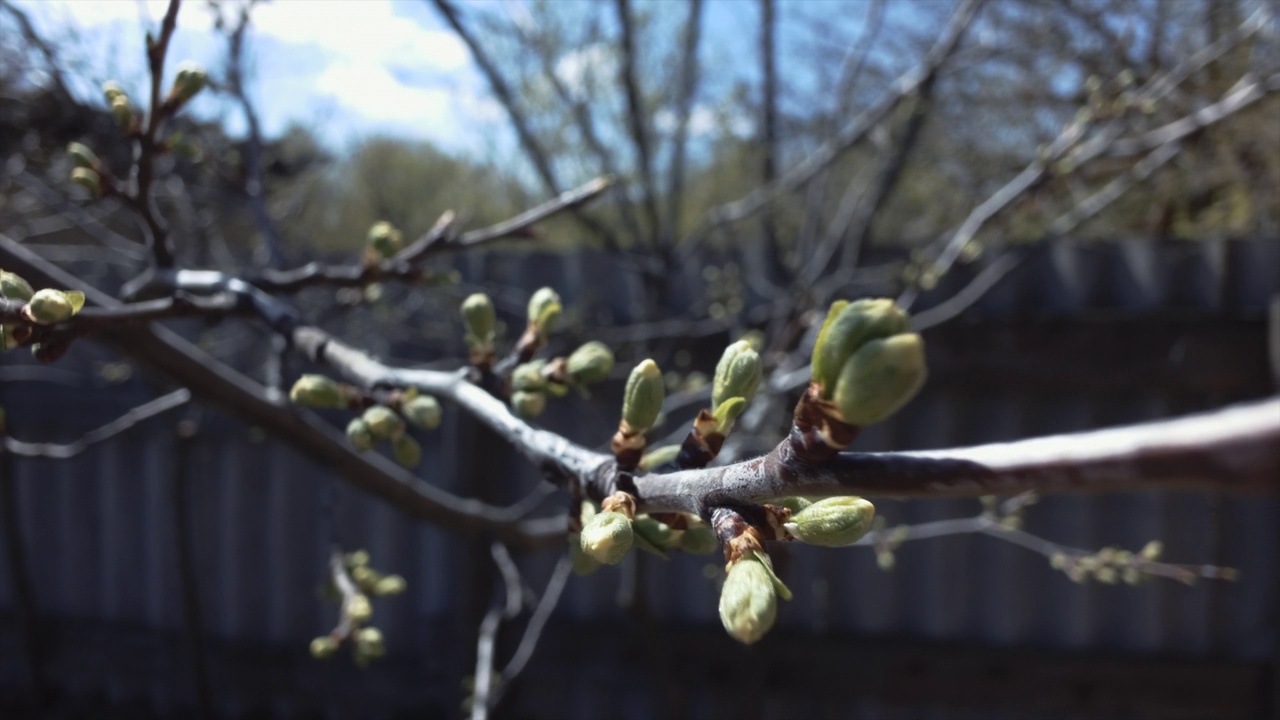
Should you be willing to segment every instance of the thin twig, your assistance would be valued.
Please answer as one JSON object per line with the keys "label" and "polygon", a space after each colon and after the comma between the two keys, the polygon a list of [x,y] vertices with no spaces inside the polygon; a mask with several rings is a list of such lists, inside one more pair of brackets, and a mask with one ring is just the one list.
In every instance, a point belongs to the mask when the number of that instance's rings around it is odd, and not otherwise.
{"label": "thin twig", "polygon": [[192,398],[189,390],[182,388],[155,399],[132,409],[113,421],[91,431],[70,443],[64,444],[24,442],[6,435],[4,439],[4,450],[17,456],[30,457],[41,457],[55,459],[66,459],[77,456],[92,446],[113,438],[131,429],[144,421],[185,405]]}

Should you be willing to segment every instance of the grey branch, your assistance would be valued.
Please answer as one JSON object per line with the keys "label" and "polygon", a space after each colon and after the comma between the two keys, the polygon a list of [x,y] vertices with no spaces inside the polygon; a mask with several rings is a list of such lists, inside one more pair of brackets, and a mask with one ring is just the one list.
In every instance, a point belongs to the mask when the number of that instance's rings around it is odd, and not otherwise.
{"label": "grey branch", "polygon": [[4,450],[15,455],[27,457],[42,457],[56,459],[66,459],[77,456],[89,448],[119,435],[147,420],[184,405],[191,399],[191,393],[184,388],[169,393],[130,410],[118,418],[87,433],[73,442],[65,444],[24,442],[8,436],[4,436]]}

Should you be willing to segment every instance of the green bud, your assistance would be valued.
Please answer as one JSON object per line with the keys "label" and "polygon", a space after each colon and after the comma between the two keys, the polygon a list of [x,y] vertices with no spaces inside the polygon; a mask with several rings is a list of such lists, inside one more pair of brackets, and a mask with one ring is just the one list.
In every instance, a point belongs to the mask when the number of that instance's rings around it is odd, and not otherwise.
{"label": "green bud", "polygon": [[649,451],[644,454],[639,462],[638,469],[643,472],[649,472],[660,466],[674,462],[678,456],[680,450],[680,446],[675,444],[658,447]]}
{"label": "green bud", "polygon": [[367,236],[368,246],[382,259],[387,259],[398,253],[403,246],[403,237],[401,232],[390,223],[385,221],[381,221],[374,224],[370,229]]}
{"label": "green bud", "polygon": [[511,399],[512,408],[519,417],[530,419],[540,416],[545,410],[547,402],[546,395],[541,392],[533,392],[517,391],[512,394]]}
{"label": "green bud", "polygon": [[114,97],[110,102],[110,108],[114,118],[121,127],[127,128],[134,122],[133,109],[127,97],[122,94]]}
{"label": "green bud", "polygon": [[95,168],[99,161],[96,155],[87,145],[77,142],[72,142],[68,144],[67,151],[69,155],[76,167],[91,169]]}
{"label": "green bud", "polygon": [[637,539],[642,538],[651,545],[660,550],[669,549],[672,545],[673,531],[667,524],[647,515],[640,515],[633,520],[633,529]]}
{"label": "green bud", "polygon": [[102,193],[101,180],[100,176],[94,169],[83,167],[76,167],[71,170],[70,178],[73,182],[82,186],[89,192],[92,197],[100,197]]}
{"label": "green bud", "polygon": [[574,573],[579,576],[584,576],[595,572],[602,566],[597,560],[586,553],[582,546],[580,533],[568,533],[569,553]]}
{"label": "green bud", "polygon": [[723,626],[732,637],[745,644],[755,643],[766,634],[776,620],[777,598],[773,577],[757,557],[742,559],[731,566],[721,592],[719,611]]}
{"label": "green bud", "polygon": [[754,397],[762,376],[762,372],[759,354],[748,341],[740,340],[727,346],[717,365],[713,383],[712,402],[713,411],[731,398],[739,397],[748,402]]}
{"label": "green bud", "polygon": [[374,583],[373,594],[380,596],[396,596],[404,593],[407,588],[407,582],[402,576],[396,575],[389,575],[378,580]]}
{"label": "green bud", "polygon": [[382,578],[381,574],[367,565],[354,566],[350,571],[351,578],[362,591],[371,592],[376,582]]}
{"label": "green bud", "polygon": [[891,299],[865,299],[850,303],[834,302],[820,333],[812,354],[812,378],[822,389],[822,397],[831,398],[840,372],[854,352],[870,340],[887,337],[906,331],[909,326],[908,317]]}
{"label": "green bud", "polygon": [[546,388],[547,382],[542,373],[546,363],[540,359],[518,365],[512,373],[512,386],[514,390],[524,392],[543,392]]}
{"label": "green bud", "polygon": [[300,377],[291,388],[289,396],[291,401],[295,404],[315,408],[338,408],[346,406],[346,401],[338,383],[327,376],[316,374],[305,374]]}
{"label": "green bud", "polygon": [[551,287],[543,287],[536,291],[529,300],[527,311],[529,324],[535,326],[540,337],[545,340],[553,329],[562,311],[561,299]]}
{"label": "green bud", "polygon": [[340,644],[338,640],[330,636],[321,636],[313,639],[310,644],[310,653],[313,658],[319,660],[326,660],[331,658],[337,653]]}
{"label": "green bud", "polygon": [[833,399],[844,420],[853,425],[866,425],[881,421],[905,405],[919,390],[923,384],[927,373],[922,340],[918,334],[911,333],[868,342],[848,358],[837,380]]}
{"label": "green bud", "polygon": [[364,452],[372,449],[376,443],[376,439],[365,422],[362,418],[354,418],[348,424],[346,428],[346,434],[349,442],[354,449],[360,452]]}
{"label": "green bud", "polygon": [[462,304],[461,311],[469,335],[477,342],[484,342],[492,339],[496,322],[496,313],[492,302],[488,296],[482,293],[476,293],[467,297]]}
{"label": "green bud", "polygon": [[440,403],[431,395],[418,395],[402,404],[402,411],[408,421],[418,427],[429,430],[437,428],[441,424],[442,414]]}
{"label": "green bud", "polygon": [[720,542],[712,528],[704,525],[700,525],[686,529],[680,539],[680,546],[683,551],[693,554],[710,554],[720,548]]}
{"label": "green bud", "polygon": [[615,359],[610,347],[598,341],[589,341],[578,348],[567,358],[567,373],[575,384],[583,385],[601,382],[608,378],[614,366]]}
{"label": "green bud", "polygon": [[366,623],[372,618],[373,612],[372,606],[367,596],[363,594],[355,594],[347,604],[346,611],[351,621],[357,625],[361,625]]}
{"label": "green bud", "polygon": [[173,96],[180,102],[186,102],[200,92],[208,84],[208,77],[206,71],[198,65],[188,61],[179,65],[172,90]]}
{"label": "green bud", "polygon": [[401,434],[393,440],[393,453],[397,462],[405,468],[414,468],[421,462],[422,450],[420,444],[411,436],[407,434]]}
{"label": "green bud", "polygon": [[621,513],[609,511],[598,513],[585,523],[581,533],[581,547],[585,553],[601,564],[614,565],[621,562],[633,545],[634,537],[631,520]]}
{"label": "green bud", "polygon": [[855,497],[833,497],[814,502],[793,515],[785,527],[795,537],[809,544],[827,547],[841,547],[853,544],[870,530],[875,516],[874,506],[867,500]]}
{"label": "green bud", "polygon": [[370,556],[367,550],[362,549],[346,554],[344,559],[345,565],[349,568],[353,569],[357,567],[367,566],[371,560]]}
{"label": "green bud", "polygon": [[745,410],[747,403],[746,399],[739,397],[731,397],[718,405],[712,415],[716,420],[717,429],[721,434],[726,434],[741,413]]}
{"label": "green bud", "polygon": [[387,407],[379,405],[375,405],[365,410],[362,417],[372,435],[378,439],[390,439],[402,435],[405,428],[404,421],[394,411]]}
{"label": "green bud", "polygon": [[366,627],[354,632],[355,645],[354,650],[357,664],[364,665],[370,661],[383,657],[385,653],[384,639],[380,630],[374,627]]}
{"label": "green bud", "polygon": [[0,328],[0,335],[3,335],[0,339],[0,349],[9,350],[17,347],[21,344],[15,334],[15,325],[5,325]]}
{"label": "green bud", "polygon": [[124,97],[128,98],[123,88],[117,81],[108,81],[103,84],[102,89],[105,98],[108,103],[113,103],[117,98]]}
{"label": "green bud", "polygon": [[26,280],[14,273],[0,270],[0,297],[13,300],[29,301],[34,294],[34,290]]}
{"label": "green bud", "polygon": [[39,324],[53,324],[67,320],[80,310],[84,303],[84,294],[76,291],[62,291],[51,289],[43,289],[34,293],[28,301],[26,307],[26,313],[31,320]]}
{"label": "green bud", "polygon": [[633,369],[626,384],[623,408],[623,418],[634,431],[645,432],[652,427],[660,414],[665,396],[665,389],[661,371],[652,359],[646,359]]}

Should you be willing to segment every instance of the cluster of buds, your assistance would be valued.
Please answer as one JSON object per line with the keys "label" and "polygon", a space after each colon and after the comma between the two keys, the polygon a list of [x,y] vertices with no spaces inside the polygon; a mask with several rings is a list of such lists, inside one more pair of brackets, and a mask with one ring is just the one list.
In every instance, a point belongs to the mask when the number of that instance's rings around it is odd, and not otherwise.
{"label": "cluster of buds", "polygon": [[881,421],[902,407],[918,392],[927,374],[922,339],[909,330],[909,317],[890,299],[865,299],[853,302],[839,301],[833,303],[820,331],[812,355],[812,380],[808,390],[796,407],[795,426],[805,437],[806,449],[819,443],[830,451],[839,451],[852,442],[858,427]]}
{"label": "cluster of buds", "polygon": [[389,222],[385,221],[380,221],[371,226],[366,238],[365,265],[376,265],[395,256],[404,246],[404,240],[402,232]]}
{"label": "cluster of buds", "polygon": [[637,365],[630,374],[625,387],[622,414],[617,431],[611,441],[611,447],[620,469],[626,471],[634,470],[638,466],[647,443],[645,435],[658,421],[665,398],[665,385],[660,368],[653,359],[646,359]]}
{"label": "cluster of buds", "polygon": [[104,168],[100,160],[92,150],[87,145],[77,142],[70,142],[67,148],[68,155],[73,164],[70,177],[73,182],[85,188],[92,197],[101,197],[104,192],[102,176]]}
{"label": "cluster of buds", "polygon": [[559,357],[549,361],[533,360],[517,366],[511,377],[512,390],[511,403],[516,413],[525,418],[537,417],[545,410],[548,396],[564,397],[572,387],[584,393],[588,385],[600,382],[608,378],[615,363],[614,355],[606,345],[597,341],[591,341],[582,345],[567,357]]}
{"label": "cluster of buds", "polygon": [[[421,462],[422,448],[418,441],[407,432],[408,424],[428,431],[437,428],[442,423],[442,409],[437,399],[412,388],[393,394],[388,402],[395,407],[379,404],[366,408],[361,416],[351,419],[346,428],[346,436],[352,447],[361,453],[374,449],[380,440],[390,442],[393,456],[400,465],[409,468],[415,467]],[[357,407],[364,401],[357,389],[317,374],[308,374],[299,378],[290,390],[290,399],[294,404],[318,409]]]}
{"label": "cluster of buds", "polygon": [[619,564],[633,547],[667,559],[667,553],[676,550],[694,554],[708,554],[720,547],[714,531],[697,516],[685,513],[670,513],[658,515],[636,514],[634,497],[626,493],[618,492],[606,499],[599,510],[590,501],[583,501],[578,519],[582,530],[569,533],[570,554],[575,572],[580,575],[592,573],[604,565]]}
{"label": "cluster of buds", "polygon": [[761,381],[762,369],[759,354],[748,340],[740,340],[727,347],[717,365],[712,385],[712,407],[700,411],[679,452],[677,460],[681,467],[703,467],[715,458],[738,417],[754,397]]}
{"label": "cluster of buds", "polygon": [[[334,657],[344,643],[350,643],[354,662],[362,668],[385,654],[385,643],[380,629],[369,625],[373,617],[373,607],[369,596],[393,596],[402,594],[407,587],[404,578],[398,575],[384,575],[371,567],[369,554],[363,550],[342,555],[340,567],[335,559],[334,573],[343,573],[343,578],[331,578],[325,593],[341,602],[343,616],[338,626],[329,634],[312,639],[309,652],[315,659],[324,660]],[[346,592],[340,589],[339,584],[347,585]]]}
{"label": "cluster of buds", "polygon": [[121,85],[114,81],[108,81],[102,86],[103,93],[117,124],[126,130],[131,130],[135,123],[135,113],[127,95]]}

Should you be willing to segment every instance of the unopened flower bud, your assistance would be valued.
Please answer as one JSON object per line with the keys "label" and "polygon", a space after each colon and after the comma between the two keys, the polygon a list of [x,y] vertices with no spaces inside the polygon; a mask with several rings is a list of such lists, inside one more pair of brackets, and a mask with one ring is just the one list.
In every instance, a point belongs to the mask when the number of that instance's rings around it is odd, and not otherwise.
{"label": "unopened flower bud", "polygon": [[833,399],[844,421],[856,425],[866,425],[881,421],[899,409],[915,396],[924,382],[927,373],[922,339],[917,333],[895,335],[881,340],[871,340],[858,349],[846,362],[837,379]]}
{"label": "unopened flower bud", "polygon": [[291,388],[289,396],[291,401],[295,404],[315,408],[337,408],[346,406],[346,401],[338,383],[327,376],[316,374],[305,374],[300,377]]}
{"label": "unopened flower bud", "polygon": [[776,590],[772,574],[765,568],[759,559],[753,557],[738,561],[731,566],[721,592],[719,607],[720,618],[724,627],[732,637],[745,644],[752,644],[761,639],[772,626],[776,618],[777,604]]}
{"label": "unopened flower bud", "polygon": [[665,387],[660,369],[652,359],[646,359],[633,369],[626,384],[623,408],[623,419],[635,431],[644,432],[652,427],[660,414],[665,396]]}
{"label": "unopened flower bud", "polygon": [[358,665],[363,666],[385,655],[385,646],[383,636],[379,629],[372,627],[366,627],[354,632],[354,646],[355,660]]}
{"label": "unopened flower bud", "polygon": [[376,439],[365,422],[362,418],[354,418],[348,424],[346,428],[346,435],[351,446],[356,450],[360,452],[364,452],[372,449],[376,443]]}
{"label": "unopened flower bud", "polygon": [[403,434],[393,439],[393,453],[396,460],[401,466],[408,468],[415,468],[421,462],[422,450],[420,445],[411,435]]}
{"label": "unopened flower bud", "polygon": [[720,546],[720,542],[713,529],[704,525],[686,529],[680,539],[680,546],[683,551],[693,554],[709,554],[717,550]]}
{"label": "unopened flower bud", "polygon": [[546,395],[541,392],[531,392],[517,391],[512,394],[511,401],[512,408],[519,417],[530,419],[540,416],[545,410],[547,402]]}
{"label": "unopened flower bud", "polygon": [[590,341],[577,348],[567,359],[567,373],[575,384],[583,385],[601,382],[608,378],[614,366],[615,361],[613,353],[607,345],[597,341]]}
{"label": "unopened flower bud", "polygon": [[642,538],[651,545],[661,550],[669,549],[673,543],[673,532],[669,525],[647,515],[642,515],[635,518],[633,522],[633,531],[638,538]]}
{"label": "unopened flower bud", "polygon": [[561,299],[551,287],[543,287],[536,291],[531,297],[528,304],[527,312],[529,324],[535,327],[538,334],[544,341],[553,329],[562,311]]}
{"label": "unopened flower bud", "polygon": [[854,352],[870,340],[887,337],[906,331],[909,325],[908,316],[890,299],[864,299],[849,303],[840,300],[833,304],[818,336],[812,355],[812,380],[822,388],[822,398],[831,398],[840,372]]}
{"label": "unopened flower bud", "polygon": [[118,125],[127,129],[132,124],[134,118],[133,109],[127,97],[123,95],[119,95],[110,101],[110,107],[112,114]]}
{"label": "unopened flower bud", "polygon": [[366,565],[362,565],[351,568],[350,573],[351,578],[364,592],[371,592],[375,583],[382,578],[381,574],[372,568]]}
{"label": "unopened flower bud", "polygon": [[108,81],[103,84],[102,89],[105,98],[108,103],[112,103],[119,97],[127,97],[123,88],[117,81]]}
{"label": "unopened flower bud", "polygon": [[67,320],[75,314],[83,306],[84,300],[83,293],[72,291],[62,291],[51,289],[43,289],[34,293],[28,301],[25,307],[25,312],[28,318],[38,324],[53,324]]}
{"label": "unopened flower bud", "polygon": [[180,102],[185,102],[189,100],[202,90],[208,84],[208,77],[206,71],[196,63],[184,62],[178,68],[172,90],[172,95]]}
{"label": "unopened flower bud", "polygon": [[547,382],[542,372],[546,364],[543,360],[536,360],[518,365],[512,373],[512,388],[516,391],[531,393],[539,393],[546,389]]}
{"label": "unopened flower bud", "polygon": [[32,286],[23,278],[14,273],[0,270],[0,297],[13,300],[29,301],[34,293]]}
{"label": "unopened flower bud", "polygon": [[68,144],[67,151],[69,156],[72,160],[76,167],[92,169],[97,165],[99,161],[96,155],[87,145],[77,142],[72,142]]}
{"label": "unopened flower bud", "polygon": [[375,405],[365,410],[362,417],[372,435],[378,439],[390,439],[402,435],[405,427],[404,422],[394,411],[387,407],[379,405]]}
{"label": "unopened flower bud", "polygon": [[853,544],[870,530],[875,516],[874,506],[867,500],[855,497],[833,497],[814,502],[793,515],[785,527],[793,536],[809,544],[827,547],[841,547]]}
{"label": "unopened flower bud", "polygon": [[731,398],[739,397],[748,402],[753,398],[757,390],[762,374],[759,354],[748,341],[740,340],[727,346],[717,365],[712,389],[712,406],[713,410]]}
{"label": "unopened flower bud", "polygon": [[367,236],[368,247],[373,250],[380,259],[387,259],[398,253],[403,246],[403,237],[401,232],[390,223],[385,221],[381,221],[374,224],[370,229]]}
{"label": "unopened flower bud", "polygon": [[1152,540],[1145,545],[1138,555],[1144,560],[1151,561],[1158,560],[1162,554],[1163,550],[1163,543],[1158,540]]}
{"label": "unopened flower bud", "polygon": [[83,187],[89,192],[92,197],[100,197],[102,193],[101,178],[98,172],[90,168],[84,167],[76,167],[71,170],[70,178],[73,182]]}
{"label": "unopened flower bud", "polygon": [[482,293],[476,293],[467,297],[461,305],[461,312],[469,335],[476,342],[484,342],[492,339],[496,322],[496,313],[492,302],[488,296]]}
{"label": "unopened flower bud", "polygon": [[346,610],[347,614],[352,622],[358,625],[366,623],[372,618],[373,612],[372,606],[367,596],[363,594],[357,594],[352,596],[347,605]]}
{"label": "unopened flower bud", "polygon": [[441,423],[442,414],[440,405],[434,396],[426,395],[418,395],[403,404],[401,409],[408,421],[418,427],[429,430],[437,428]]}
{"label": "unopened flower bud", "polygon": [[367,550],[361,549],[345,555],[344,560],[346,567],[353,569],[357,567],[367,566],[371,559]]}
{"label": "unopened flower bud", "polygon": [[389,575],[378,580],[374,583],[373,594],[380,596],[396,596],[404,593],[407,588],[407,582],[402,576],[396,575]]}
{"label": "unopened flower bud", "polygon": [[598,513],[585,523],[580,538],[583,551],[598,562],[608,565],[614,565],[621,562],[633,545],[634,537],[631,519],[619,512],[606,511]]}
{"label": "unopened flower bud", "polygon": [[319,660],[324,660],[332,658],[337,652],[340,644],[338,640],[330,636],[322,636],[313,639],[310,644],[310,653],[313,658]]}

